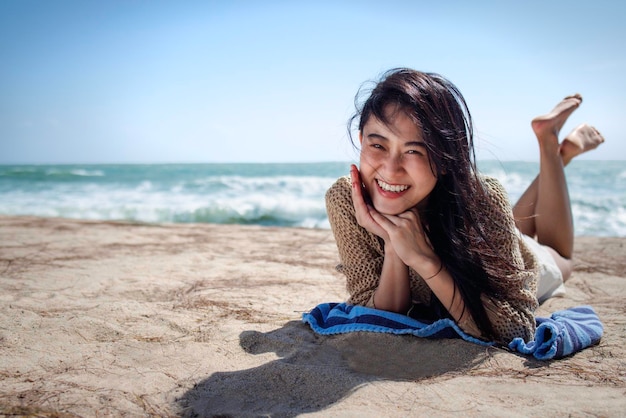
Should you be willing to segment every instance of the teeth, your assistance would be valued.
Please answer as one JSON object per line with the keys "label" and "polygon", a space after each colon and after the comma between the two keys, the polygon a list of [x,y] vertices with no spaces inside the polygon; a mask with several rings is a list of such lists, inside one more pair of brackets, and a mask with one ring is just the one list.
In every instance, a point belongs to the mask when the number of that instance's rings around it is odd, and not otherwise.
{"label": "teeth", "polygon": [[381,189],[382,189],[386,191],[399,193],[404,191],[410,187],[406,185],[391,185],[382,181],[383,180],[376,180]]}

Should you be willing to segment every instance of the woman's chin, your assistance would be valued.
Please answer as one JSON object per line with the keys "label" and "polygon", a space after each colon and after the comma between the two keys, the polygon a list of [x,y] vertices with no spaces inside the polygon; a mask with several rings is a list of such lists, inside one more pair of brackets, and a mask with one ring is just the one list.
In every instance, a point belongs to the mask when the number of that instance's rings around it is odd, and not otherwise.
{"label": "woman's chin", "polygon": [[396,216],[408,210],[408,207],[406,210],[405,208],[396,206],[383,204],[380,203],[376,204],[375,202],[374,207],[380,214],[391,216]]}

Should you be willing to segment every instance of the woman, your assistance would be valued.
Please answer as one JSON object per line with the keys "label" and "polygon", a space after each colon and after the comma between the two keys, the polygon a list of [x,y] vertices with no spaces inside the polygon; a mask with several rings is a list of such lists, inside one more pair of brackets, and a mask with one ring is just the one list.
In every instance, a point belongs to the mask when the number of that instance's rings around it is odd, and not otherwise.
{"label": "woman", "polygon": [[[346,275],[350,303],[416,316],[422,319],[452,317],[465,332],[480,338],[506,343],[519,336],[527,341],[533,337],[535,325],[534,314],[539,298],[548,297],[570,275],[573,244],[573,223],[563,168],[574,156],[598,145],[604,140],[592,126],[580,125],[559,145],[558,133],[570,114],[581,104],[580,95],[566,97],[551,113],[534,119],[532,125],[539,142],[541,172],[512,210],[505,192],[495,179],[481,177],[476,170],[473,147],[473,128],[470,114],[462,95],[453,84],[441,76],[407,69],[395,69],[385,74],[349,123],[358,120],[360,151],[360,170],[352,165],[350,178],[341,178],[327,191],[326,202],[328,215],[338,247],[341,264],[337,268]],[[541,296],[537,294],[537,282],[549,284]]]}

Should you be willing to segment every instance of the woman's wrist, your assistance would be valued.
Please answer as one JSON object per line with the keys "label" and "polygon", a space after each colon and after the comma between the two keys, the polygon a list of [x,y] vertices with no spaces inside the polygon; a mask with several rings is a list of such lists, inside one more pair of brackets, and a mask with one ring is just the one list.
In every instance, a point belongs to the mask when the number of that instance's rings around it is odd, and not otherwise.
{"label": "woman's wrist", "polygon": [[384,258],[387,259],[392,259],[396,261],[401,261],[401,259],[393,247],[390,242],[385,241],[384,244]]}
{"label": "woman's wrist", "polygon": [[441,273],[444,268],[443,262],[440,261],[440,266],[438,270],[432,275],[431,276],[423,277],[424,280],[428,282],[429,280],[433,279]]}
{"label": "woman's wrist", "polygon": [[445,267],[443,263],[440,258],[436,256],[432,258],[423,259],[417,262],[413,265],[411,267],[426,281],[433,279],[442,273]]}

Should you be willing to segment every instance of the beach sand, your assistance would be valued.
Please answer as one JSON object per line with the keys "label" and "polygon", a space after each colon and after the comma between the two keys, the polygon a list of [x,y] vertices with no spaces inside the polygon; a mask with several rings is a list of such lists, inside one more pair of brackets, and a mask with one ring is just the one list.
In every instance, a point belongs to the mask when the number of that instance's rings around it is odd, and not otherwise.
{"label": "beach sand", "polygon": [[339,302],[346,299],[344,280],[334,269],[338,258],[331,231],[227,225],[153,225],[23,217],[0,217],[0,414],[44,416],[357,416],[361,417],[440,416],[624,416],[626,412],[626,238],[579,237],[577,241],[575,274],[567,284],[567,296],[548,300],[537,313],[541,316],[572,306],[588,304],[594,307],[606,327],[602,343],[562,360],[542,362],[498,348],[486,348],[459,340],[427,340],[414,337],[359,333],[328,337],[316,336],[299,318],[320,302]]}

